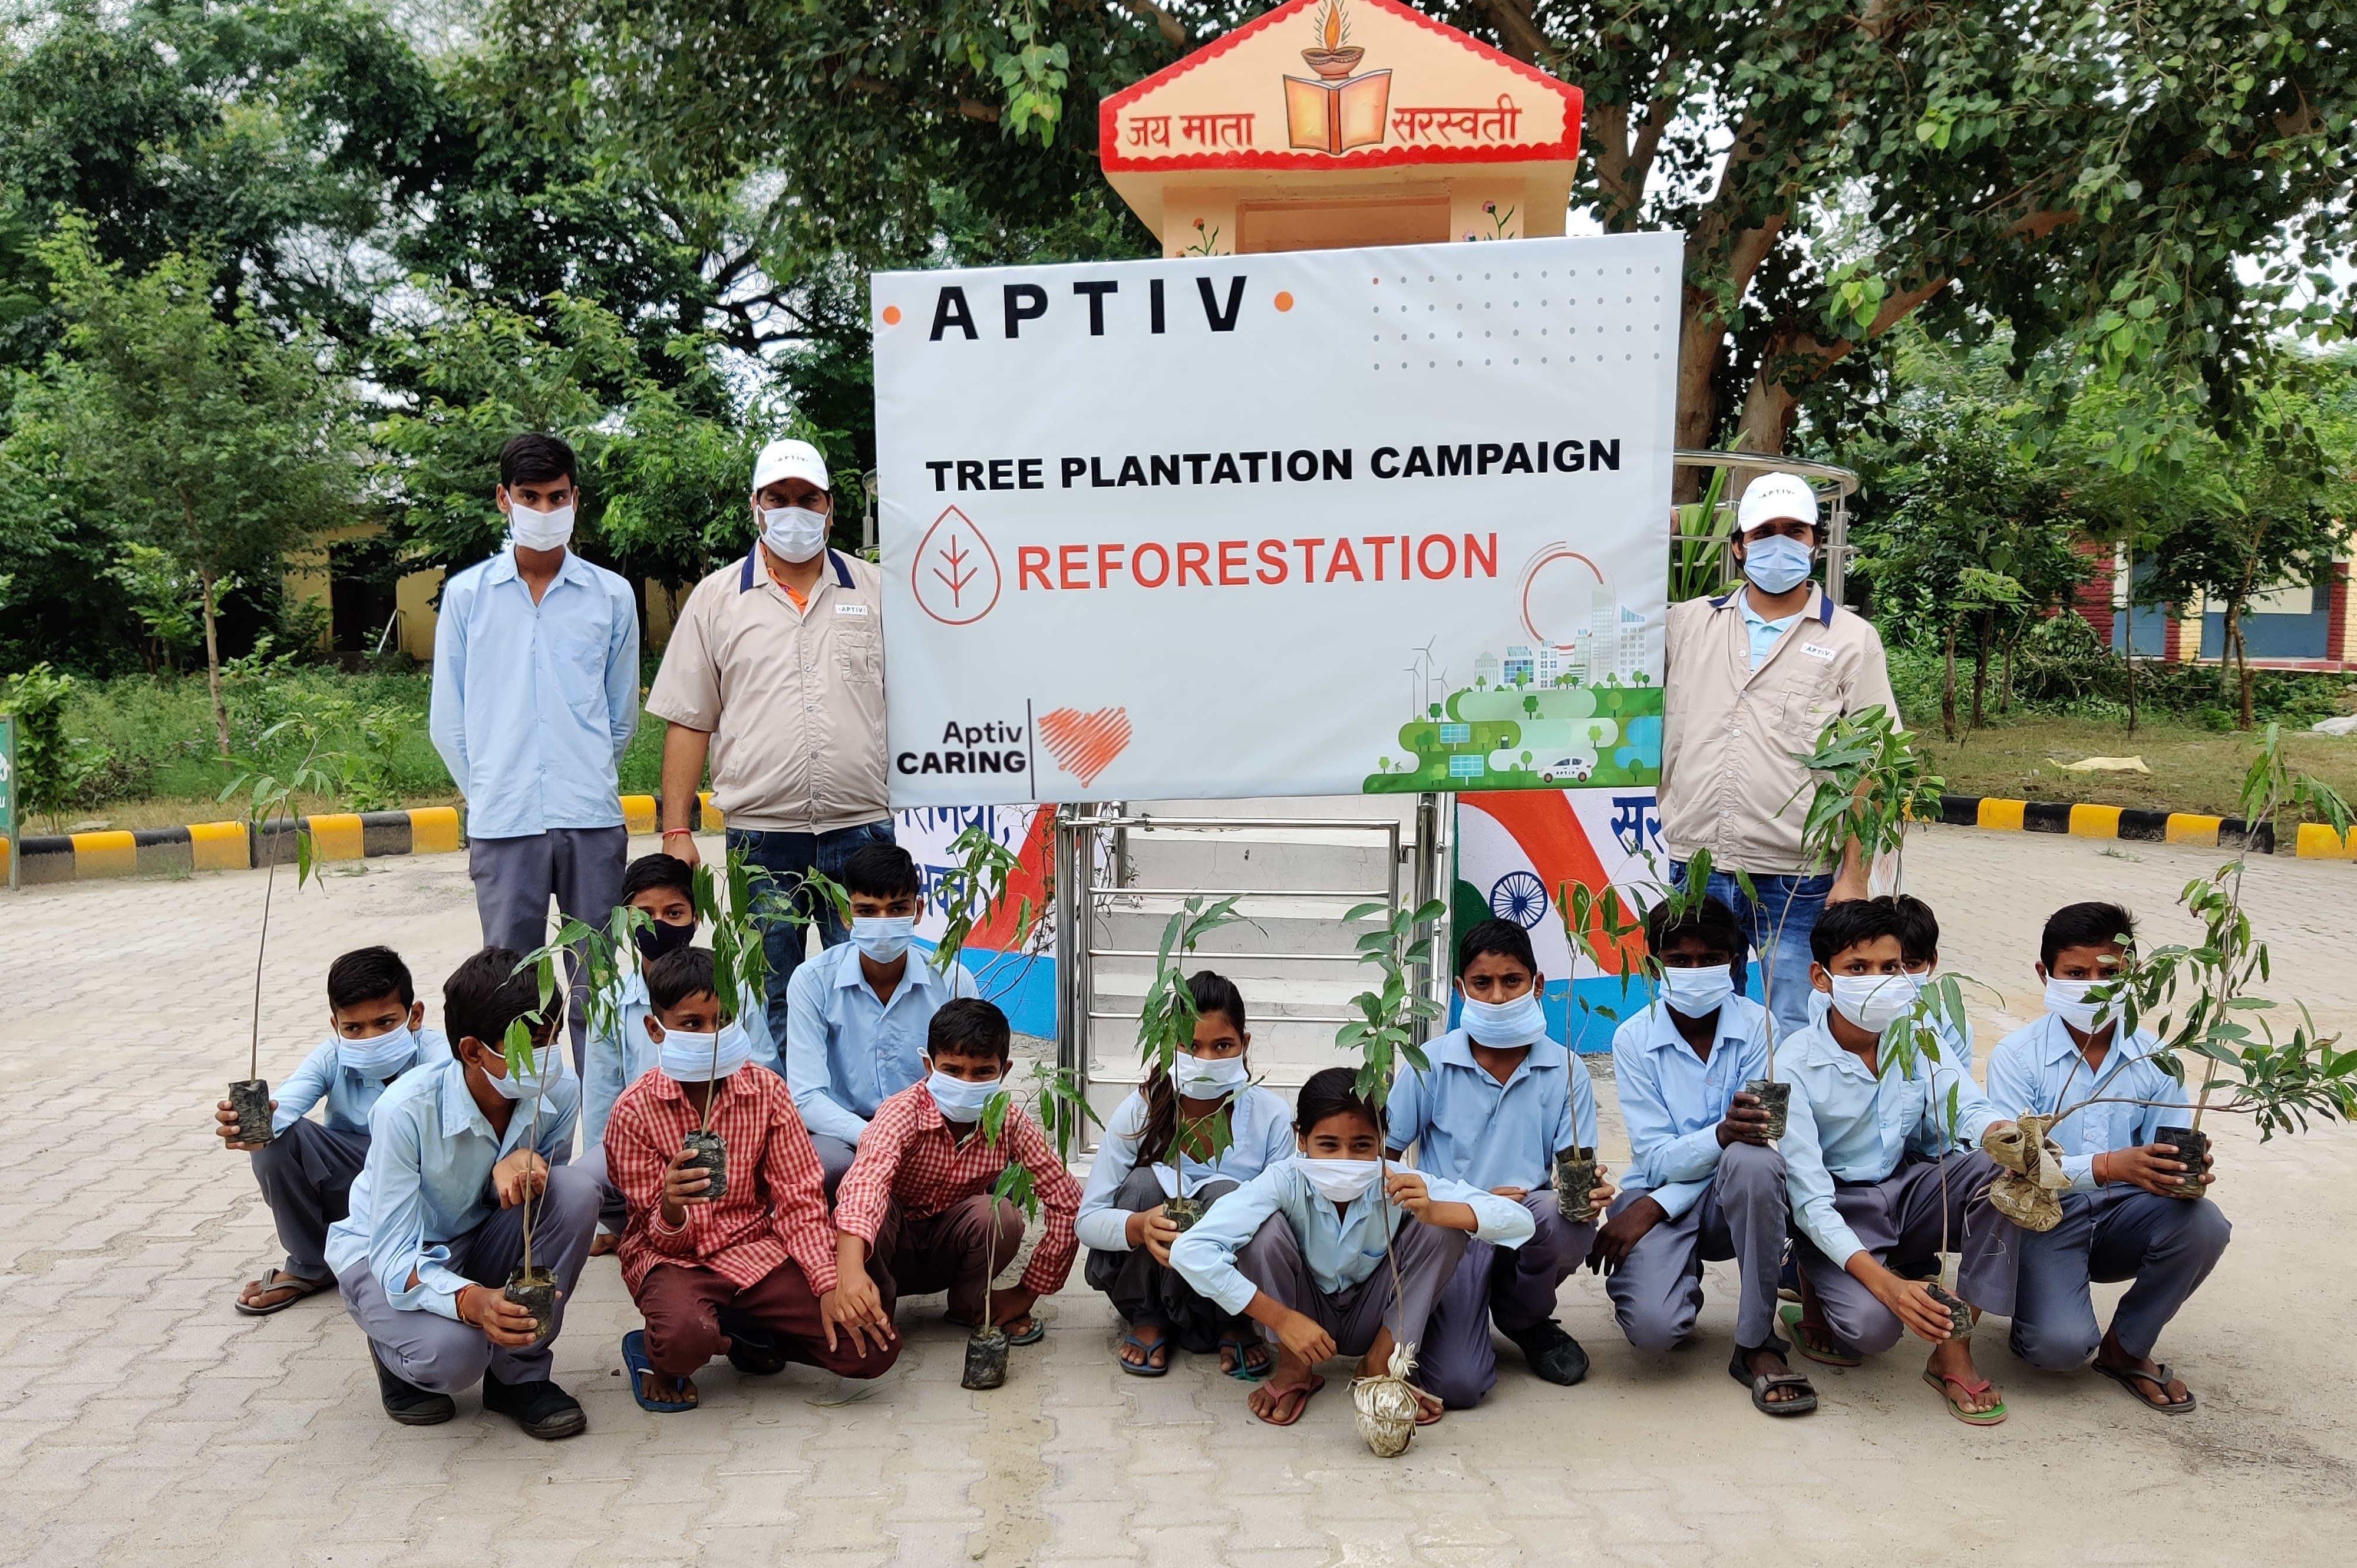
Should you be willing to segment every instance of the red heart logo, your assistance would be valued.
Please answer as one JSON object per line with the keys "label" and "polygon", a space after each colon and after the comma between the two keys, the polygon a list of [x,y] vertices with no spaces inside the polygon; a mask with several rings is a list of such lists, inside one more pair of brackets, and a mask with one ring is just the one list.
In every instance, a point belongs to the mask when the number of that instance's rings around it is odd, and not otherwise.
{"label": "red heart logo", "polygon": [[1073,708],[1058,709],[1038,718],[1039,734],[1059,765],[1087,787],[1125,750],[1131,738],[1131,728],[1125,707],[1108,707],[1088,714]]}

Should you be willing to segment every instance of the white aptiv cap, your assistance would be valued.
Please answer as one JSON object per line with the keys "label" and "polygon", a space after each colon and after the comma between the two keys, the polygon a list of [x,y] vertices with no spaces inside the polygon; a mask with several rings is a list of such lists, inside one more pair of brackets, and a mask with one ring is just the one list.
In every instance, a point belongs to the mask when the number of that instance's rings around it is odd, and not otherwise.
{"label": "white aptiv cap", "polygon": [[793,478],[804,479],[823,489],[830,489],[828,472],[823,457],[812,444],[799,440],[789,439],[769,442],[757,459],[751,487],[756,493],[780,479]]}
{"label": "white aptiv cap", "polygon": [[1744,491],[1738,509],[1738,532],[1747,534],[1755,527],[1769,521],[1787,519],[1803,521],[1815,527],[1819,522],[1819,508],[1813,489],[1805,479],[1789,473],[1774,472],[1761,475]]}

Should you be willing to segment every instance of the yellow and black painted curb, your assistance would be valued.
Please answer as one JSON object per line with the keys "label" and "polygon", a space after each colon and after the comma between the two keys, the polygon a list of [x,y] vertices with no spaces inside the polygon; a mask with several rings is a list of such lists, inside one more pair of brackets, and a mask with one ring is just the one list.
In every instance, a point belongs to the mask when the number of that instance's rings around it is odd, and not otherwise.
{"label": "yellow and black painted curb", "polygon": [[[199,871],[245,869],[269,865],[274,854],[281,865],[293,863],[295,832],[308,832],[317,861],[332,862],[386,856],[454,852],[466,846],[461,809],[446,805],[382,812],[316,814],[288,824],[270,823],[258,832],[237,821],[177,827],[20,837],[20,884],[27,885],[113,876],[173,875]],[[626,825],[633,835],[656,832],[659,800],[650,794],[619,797]],[[703,832],[719,832],[724,819],[705,796],[699,798],[696,826]],[[0,886],[5,883],[9,850],[6,839],[0,836]]]}
{"label": "yellow and black painted curb", "polygon": [[[2267,854],[2284,853],[2273,825],[2262,823],[2255,831],[2241,818],[2087,804],[1944,795],[1939,820],[1949,825],[2211,848],[2243,849]],[[2357,858],[2357,831],[2345,840],[2328,824],[2302,823],[2288,852],[2300,858]]]}

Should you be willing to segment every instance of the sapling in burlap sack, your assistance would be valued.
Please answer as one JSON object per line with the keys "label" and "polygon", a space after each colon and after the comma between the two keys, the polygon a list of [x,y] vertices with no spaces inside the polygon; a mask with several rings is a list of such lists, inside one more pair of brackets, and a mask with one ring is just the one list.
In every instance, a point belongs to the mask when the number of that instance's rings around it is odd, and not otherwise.
{"label": "sapling in burlap sack", "polygon": [[[1435,899],[1418,908],[1394,912],[1381,928],[1360,935],[1356,944],[1360,961],[1375,965],[1381,977],[1381,987],[1354,995],[1351,1004],[1361,1015],[1337,1031],[1337,1046],[1360,1057],[1355,1086],[1358,1095],[1378,1108],[1383,1106],[1401,1062],[1418,1072],[1429,1071],[1429,1059],[1422,1046],[1423,1020],[1442,1016],[1446,1010],[1430,997],[1415,993],[1410,972],[1433,961],[1436,925],[1446,914],[1445,905]],[[1410,1381],[1415,1363],[1416,1344],[1398,1339],[1383,1373],[1353,1380],[1352,1402],[1359,1432],[1377,1456],[1393,1457],[1405,1451],[1415,1432],[1416,1397]],[[1380,1167],[1375,1194],[1384,1211],[1384,1260],[1397,1301],[1401,1281],[1391,1239],[1396,1226],[1388,1194],[1389,1162],[1378,1149]],[[1343,917],[1348,924],[1385,913],[1389,906],[1372,902],[1352,908]]]}
{"label": "sapling in burlap sack", "polygon": [[[2297,1004],[2301,1021],[2278,1040],[2272,1023],[2278,1003],[2253,993],[2253,986],[2272,977],[2268,948],[2256,938],[2243,899],[2252,839],[2287,811],[2316,817],[2345,840],[2352,822],[2349,805],[2331,786],[2287,768],[2277,725],[2268,725],[2241,787],[2239,804],[2246,830],[2232,860],[2182,887],[2178,903],[2202,927],[2201,940],[2136,951],[2125,931],[2117,939],[2128,956],[2115,979],[2090,991],[2087,999],[2103,1006],[2098,1027],[2115,1027],[2104,1066],[2089,1072],[2088,1093],[2075,1101],[2069,1097],[2086,1059],[2083,1051],[2040,1132],[2050,1130],[2088,1104],[2154,1102],[2102,1091],[2125,1066],[2148,1059],[2190,1088],[2190,1068],[2201,1074],[2187,1126],[2160,1126],[2156,1139],[2175,1147],[2188,1172],[2179,1196],[2201,1197],[2210,1143],[2201,1125],[2207,1113],[2250,1115],[2266,1142],[2278,1132],[2305,1131],[2309,1114],[2346,1121],[2357,1115],[2357,1050],[2338,1050],[2340,1036],[2320,1036],[2304,1004]],[[2141,1034],[2154,1042],[2133,1055],[2118,1055]],[[2008,1169],[2017,1150],[1989,1150]]]}
{"label": "sapling in burlap sack", "polygon": [[[315,875],[314,844],[307,822],[296,817],[293,804],[297,794],[333,795],[339,779],[328,766],[342,757],[322,748],[319,721],[299,714],[269,726],[256,739],[253,756],[237,759],[240,772],[220,793],[221,801],[241,793],[248,796],[242,814],[249,841],[266,860],[264,896],[262,908],[250,1024],[249,1076],[228,1086],[227,1102],[237,1122],[237,1137],[228,1145],[235,1150],[268,1144],[273,1139],[273,1110],[267,1080],[260,1079],[258,1067],[260,1016],[276,865],[282,857],[281,845],[292,827],[297,866],[298,890]],[[303,746],[301,756],[289,767],[276,771],[264,759],[274,746],[288,738]]]}

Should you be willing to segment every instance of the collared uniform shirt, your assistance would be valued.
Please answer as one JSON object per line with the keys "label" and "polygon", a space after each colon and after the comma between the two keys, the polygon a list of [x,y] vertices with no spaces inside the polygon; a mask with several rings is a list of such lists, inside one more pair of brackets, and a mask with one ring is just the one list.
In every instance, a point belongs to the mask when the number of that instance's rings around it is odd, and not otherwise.
{"label": "collared uniform shirt", "polygon": [[428,1311],[456,1320],[457,1294],[473,1282],[448,1267],[447,1240],[470,1232],[500,1207],[490,1176],[498,1161],[529,1144],[553,1167],[570,1162],[580,1090],[559,1043],[547,1058],[561,1069],[550,1076],[535,1119],[533,1097],[519,1101],[504,1134],[495,1133],[467,1089],[464,1064],[454,1058],[421,1066],[400,1077],[377,1103],[371,1120],[371,1145],[362,1171],[350,1188],[349,1214],[328,1232],[325,1260],[339,1277],[359,1263],[370,1266],[389,1302],[398,1309]]}
{"label": "collared uniform shirt", "polygon": [[924,1079],[923,1057],[932,1016],[949,999],[980,994],[972,975],[959,963],[948,974],[934,966],[930,953],[911,944],[902,978],[888,1001],[879,1003],[863,972],[857,945],[845,941],[800,964],[790,982],[785,1075],[808,1131],[857,1145],[882,1102]]}
{"label": "collared uniform shirt", "polygon": [[1878,705],[1897,717],[1882,644],[1872,625],[1813,590],[1812,605],[1756,669],[1751,665],[1751,639],[1737,601],[1744,590],[1671,606],[1667,624],[1663,737],[1658,793],[1662,836],[1672,858],[1683,862],[1707,848],[1717,869],[1771,875],[1814,873],[1803,854],[1802,830],[1809,777],[1792,755],[1813,750],[1819,733],[1831,719]]}
{"label": "collared uniform shirt", "polygon": [[1747,590],[1739,598],[1749,644],[1750,666],[1755,671],[1763,664],[1783,635],[1801,619],[1799,612],[1775,620],[1770,620],[1760,616],[1751,604]]}
{"label": "collared uniform shirt", "polygon": [[710,575],[696,585],[681,613],[647,703],[651,713],[709,735],[714,801],[732,828],[824,833],[888,817],[882,614],[879,569],[870,563],[830,550],[805,607],[799,610],[765,569],[757,545],[746,557]]}
{"label": "collared uniform shirt", "polygon": [[[584,1149],[599,1146],[614,1107],[626,1088],[659,1065],[660,1048],[646,1033],[645,1022],[652,1007],[635,950],[624,957],[625,972],[605,994],[592,1016],[612,1019],[610,1027],[590,1029],[585,1044],[582,1119]],[[751,1063],[783,1079],[782,1069],[769,1026],[765,1003],[748,993],[739,1003],[736,1019],[744,1028],[751,1046]]]}
{"label": "collared uniform shirt", "polygon": [[1387,1144],[1395,1150],[1417,1146],[1416,1169],[1483,1189],[1510,1186],[1537,1192],[1549,1187],[1555,1154],[1570,1146],[1595,1147],[1598,1134],[1592,1083],[1583,1063],[1552,1038],[1537,1041],[1502,1085],[1476,1064],[1467,1031],[1458,1027],[1428,1047],[1429,1073],[1405,1069],[1397,1075],[1387,1101]]}
{"label": "collared uniform shirt", "polygon": [[1723,1002],[1713,1023],[1714,1046],[1706,1063],[1681,1036],[1663,1000],[1620,1024],[1615,1033],[1612,1049],[1615,1086],[1632,1154],[1632,1176],[1672,1219],[1683,1215],[1707,1190],[1723,1152],[1716,1133],[1746,1080],[1771,1077],[1770,1017],[1761,1004],[1737,994]]}
{"label": "collared uniform shirt", "polygon": [[[1966,1078],[1977,1082],[1980,1079],[1975,1066],[1975,1057],[1970,1018],[1963,1019],[1961,1033],[1943,1019],[1934,1020],[1931,1026],[1937,1039],[1941,1066],[1957,1068]],[[1813,1024],[1822,1026],[1832,1005],[1830,994],[1811,990],[1806,1002],[1807,1015]],[[1927,975],[1919,977],[1928,981],[1936,976]]]}
{"label": "collared uniform shirt", "polygon": [[[1234,1267],[1234,1257],[1271,1216],[1282,1214],[1292,1229],[1317,1287],[1329,1297],[1361,1283],[1383,1265],[1388,1239],[1411,1217],[1383,1196],[1379,1183],[1341,1208],[1316,1190],[1290,1159],[1267,1167],[1258,1177],[1220,1198],[1171,1248],[1172,1266],[1193,1288],[1231,1316],[1242,1315],[1258,1288]],[[1437,1174],[1425,1173],[1426,1187],[1434,1200],[1468,1204],[1477,1217],[1476,1239],[1516,1249],[1534,1234],[1536,1222],[1522,1204]]]}
{"label": "collared uniform shirt", "polygon": [[1038,1123],[1019,1106],[1009,1107],[996,1144],[982,1139],[978,1123],[961,1139],[954,1137],[923,1082],[889,1098],[880,1106],[837,1193],[837,1228],[860,1238],[872,1250],[888,1204],[897,1204],[906,1217],[930,1219],[969,1197],[986,1193],[1011,1161],[1029,1170],[1045,1218],[1043,1233],[1021,1278],[1022,1286],[1044,1296],[1062,1287],[1077,1252],[1074,1224],[1081,1196],[1080,1184],[1065,1170]]}
{"label": "collared uniform shirt", "polygon": [[813,1294],[822,1295],[837,1284],[835,1235],[824,1200],[822,1166],[780,1078],[749,1066],[727,1076],[715,1095],[710,1124],[726,1144],[728,1180],[722,1197],[711,1202],[682,1205],[684,1221],[676,1230],[664,1227],[660,1206],[664,1173],[701,1120],[675,1080],[656,1070],[634,1081],[615,1105],[604,1142],[609,1177],[623,1195],[629,1219],[618,1250],[625,1283],[635,1298],[649,1271],[666,1262],[710,1268],[741,1290],[754,1286],[790,1259],[800,1267]]}
{"label": "collared uniform shirt", "polygon": [[[1907,1074],[1870,1074],[1862,1060],[1838,1045],[1822,1020],[1784,1042],[1776,1058],[1776,1079],[1792,1084],[1786,1134],[1779,1147],[1785,1160],[1791,1205],[1798,1226],[1837,1267],[1863,1249],[1833,1204],[1835,1183],[1876,1183],[1894,1174],[1909,1153],[1935,1159],[1954,1146],[1975,1147],[1987,1126],[2002,1119],[1968,1076],[1951,1065],[1935,1066],[1917,1053]],[[1947,1107],[1952,1090],[1955,1100],[1955,1134],[1947,1132]]]}
{"label": "collared uniform shirt", "polygon": [[2059,1108],[2078,1107],[2049,1134],[2064,1152],[2060,1165],[2073,1191],[2096,1190],[2092,1168],[2094,1155],[2153,1144],[2165,1117],[2183,1114],[2191,1105],[2183,1085],[2149,1058],[2160,1047],[2157,1037],[2143,1031],[2112,1046],[2100,1069],[2089,1069],[2061,1021],[2050,1014],[2003,1038],[1992,1051],[1988,1070],[1988,1098],[2001,1116],[2055,1114]]}
{"label": "collared uniform shirt", "polygon": [[468,833],[474,838],[531,837],[550,830],[608,827],[622,823],[616,769],[639,720],[639,631],[633,596],[626,580],[566,551],[555,577],[535,607],[510,549],[454,576],[445,587],[436,625],[429,735],[466,800]]}
{"label": "collared uniform shirt", "polygon": [[417,1051],[410,1063],[392,1075],[380,1077],[362,1074],[342,1067],[335,1036],[317,1047],[293,1073],[277,1086],[272,1128],[274,1136],[284,1132],[324,1100],[323,1123],[331,1130],[358,1134],[369,1133],[371,1112],[393,1082],[417,1065],[451,1058],[449,1045],[441,1031],[426,1028],[416,1031]]}
{"label": "collared uniform shirt", "polygon": [[[1255,1084],[1234,1095],[1229,1112],[1231,1144],[1209,1164],[1181,1151],[1176,1180],[1190,1197],[1212,1181],[1249,1182],[1271,1165],[1292,1156],[1296,1147],[1291,1110],[1282,1096]],[[1105,1124],[1104,1135],[1085,1185],[1075,1229],[1080,1244],[1098,1251],[1122,1252],[1132,1250],[1125,1235],[1128,1212],[1114,1203],[1119,1189],[1138,1163],[1148,1109],[1143,1090],[1126,1096]],[[1152,1167],[1167,1196],[1178,1196],[1170,1165],[1158,1160]]]}

